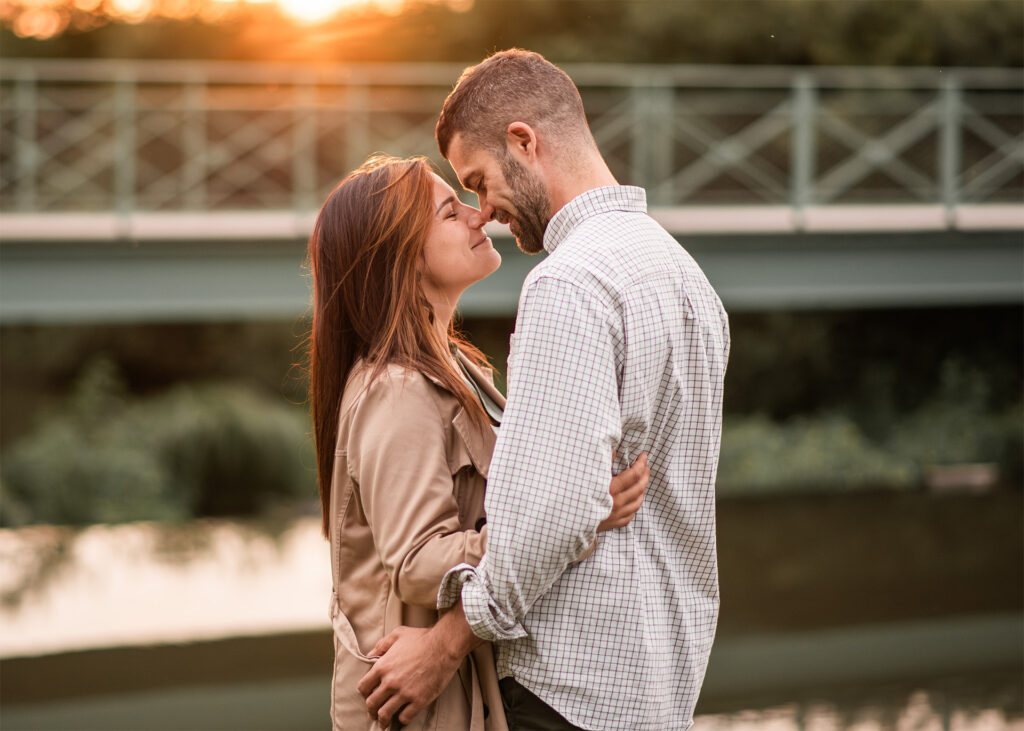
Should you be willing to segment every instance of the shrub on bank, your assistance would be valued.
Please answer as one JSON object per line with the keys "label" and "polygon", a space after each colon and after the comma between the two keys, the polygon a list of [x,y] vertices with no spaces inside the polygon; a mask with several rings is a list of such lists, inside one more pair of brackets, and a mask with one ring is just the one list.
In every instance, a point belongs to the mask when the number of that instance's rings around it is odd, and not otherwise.
{"label": "shrub on bank", "polygon": [[[79,524],[139,520],[175,520],[208,515],[252,515],[276,501],[316,498],[314,461],[306,410],[244,387],[230,384],[181,385],[154,397],[129,399],[113,363],[98,359],[85,369],[65,406],[4,452],[0,490],[0,526],[33,523]],[[984,462],[998,464],[999,480],[1010,485],[1024,481],[1024,405],[993,406],[983,375],[952,365],[944,366],[941,389],[910,414],[899,415],[891,408],[873,429],[840,411],[774,421],[765,416],[726,416],[718,476],[719,495],[728,495],[917,488],[927,470],[940,465]]]}
{"label": "shrub on bank", "polygon": [[4,525],[35,523],[79,524],[136,520],[174,520],[197,516],[257,513],[274,500],[315,496],[313,461],[304,410],[236,385],[179,386],[157,397],[129,400],[114,366],[107,360],[96,360],[85,369],[64,409],[48,418],[4,455],[0,496],[0,522]]}
{"label": "shrub on bank", "polygon": [[924,468],[961,463],[990,463],[998,465],[1003,481],[1020,484],[1022,476],[1022,453],[1024,449],[1024,404],[1005,404],[994,407],[988,381],[982,373],[974,372],[955,362],[943,363],[939,389],[911,414],[895,421],[887,441],[890,451],[906,455]]}
{"label": "shrub on bank", "polygon": [[819,492],[884,487],[904,490],[916,485],[919,477],[918,466],[905,456],[891,453],[869,441],[855,423],[845,416],[835,414],[797,419],[780,424],[761,416],[743,417],[727,419],[723,432],[718,478],[719,495],[730,495],[775,492]]}

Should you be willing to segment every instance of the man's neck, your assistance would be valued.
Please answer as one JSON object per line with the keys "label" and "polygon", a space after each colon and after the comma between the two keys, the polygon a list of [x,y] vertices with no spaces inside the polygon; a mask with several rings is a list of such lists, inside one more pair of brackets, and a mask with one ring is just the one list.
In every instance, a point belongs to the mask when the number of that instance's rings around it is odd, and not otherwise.
{"label": "man's neck", "polygon": [[602,187],[619,185],[600,154],[595,151],[586,155],[582,163],[578,163],[570,170],[553,170],[548,176],[548,191],[551,203],[551,216],[576,197],[590,190]]}

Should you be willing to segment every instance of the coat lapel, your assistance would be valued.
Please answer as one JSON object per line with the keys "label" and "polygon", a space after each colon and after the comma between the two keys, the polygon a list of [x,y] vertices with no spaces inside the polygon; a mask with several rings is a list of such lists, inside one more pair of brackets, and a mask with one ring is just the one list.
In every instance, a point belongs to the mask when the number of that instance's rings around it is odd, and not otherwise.
{"label": "coat lapel", "polygon": [[495,402],[500,407],[504,409],[506,403],[506,399],[494,385],[493,380],[493,372],[489,370],[485,371],[475,364],[459,350],[458,355],[460,361],[470,373],[474,379],[480,386]]}

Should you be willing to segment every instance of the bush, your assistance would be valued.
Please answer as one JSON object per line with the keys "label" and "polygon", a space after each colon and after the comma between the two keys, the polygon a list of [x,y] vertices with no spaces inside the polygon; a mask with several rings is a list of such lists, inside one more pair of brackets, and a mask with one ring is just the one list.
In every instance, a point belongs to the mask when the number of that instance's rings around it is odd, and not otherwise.
{"label": "bush", "polygon": [[36,522],[78,524],[146,519],[173,520],[202,515],[253,514],[273,500],[315,494],[312,455],[303,410],[234,385],[180,386],[156,397],[129,401],[113,363],[101,358],[87,365],[64,409],[46,420],[34,431],[12,446],[2,462],[3,489],[0,493],[0,525],[17,525]]}
{"label": "bush", "polygon": [[[273,498],[310,495],[316,478],[311,471],[314,460],[306,432],[307,420],[304,410],[274,402],[242,387],[227,385],[180,386],[163,397],[155,399],[135,416],[141,420],[157,417],[162,423],[152,426],[158,435],[156,447],[160,460],[171,480],[187,491],[190,512],[196,515],[250,514],[258,512]],[[147,428],[148,424],[140,423],[139,428]]]}
{"label": "bush", "polygon": [[819,417],[794,419],[785,423],[775,423],[763,416],[728,418],[724,426],[718,476],[719,495],[728,495],[770,492],[820,492],[878,487],[907,488],[916,485],[919,474],[915,464],[905,457],[890,453],[869,441],[853,421],[841,415],[835,414]]}
{"label": "bush", "polygon": [[991,376],[956,359],[947,359],[940,368],[937,388],[912,411],[900,415],[892,403],[884,399],[858,412],[859,420],[846,413],[834,412],[775,422],[764,416],[744,417],[727,416],[723,436],[718,482],[720,494],[846,490],[878,487],[904,489],[918,485],[925,471],[935,466],[971,463],[995,463],[1002,483],[1020,486],[1024,480],[1024,403],[1002,404],[992,395]]}
{"label": "bush", "polygon": [[1024,441],[1024,406],[1016,404],[997,410],[990,406],[992,401],[988,381],[983,373],[970,369],[956,361],[948,361],[942,365],[940,385],[935,394],[907,417],[896,422],[887,441],[891,450],[909,457],[922,467],[962,463],[989,462],[999,464],[1004,480],[1019,480],[1022,445]]}

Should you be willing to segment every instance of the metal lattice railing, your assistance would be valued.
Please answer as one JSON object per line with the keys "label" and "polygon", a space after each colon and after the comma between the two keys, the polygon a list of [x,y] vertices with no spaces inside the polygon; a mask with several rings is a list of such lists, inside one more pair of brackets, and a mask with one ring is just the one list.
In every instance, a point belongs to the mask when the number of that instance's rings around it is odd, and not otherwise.
{"label": "metal lattice railing", "polygon": [[[0,206],[7,212],[205,212],[239,210],[314,211],[335,182],[373,151],[437,156],[432,130],[439,107],[461,69],[455,66],[411,65],[312,68],[235,63],[199,63],[6,60],[0,68]],[[692,205],[775,205],[800,210],[812,206],[871,203],[945,206],[1024,202],[1024,77],[1014,69],[899,69],[625,66],[585,65],[565,67],[579,86],[598,143],[618,180],[646,187],[653,205],[668,208]]]}

